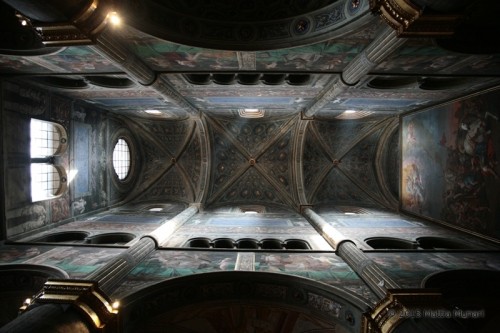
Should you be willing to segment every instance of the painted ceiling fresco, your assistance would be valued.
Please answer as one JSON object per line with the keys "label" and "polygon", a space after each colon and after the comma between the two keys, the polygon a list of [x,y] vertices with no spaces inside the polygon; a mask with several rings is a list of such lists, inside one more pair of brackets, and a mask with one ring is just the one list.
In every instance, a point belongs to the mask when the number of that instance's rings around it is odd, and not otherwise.
{"label": "painted ceiling fresco", "polygon": [[[0,56],[0,74],[11,77],[19,87],[34,87],[29,91],[39,97],[17,104],[31,105],[47,94],[73,100],[73,118],[83,115],[82,110],[101,110],[123,118],[134,136],[141,158],[135,197],[145,200],[175,199],[184,202],[203,202],[209,205],[252,202],[298,208],[302,205],[330,203],[363,205],[373,207],[396,207],[399,199],[399,134],[397,116],[449,102],[461,96],[475,93],[500,84],[500,54],[450,51],[431,38],[410,38],[375,65],[353,85],[336,86],[352,63],[358,60],[387,26],[368,10],[368,1],[338,1],[310,2],[301,1],[259,1],[210,4],[199,1],[161,3],[157,1],[134,2],[124,1],[125,25],[110,30],[97,44],[51,48],[38,55],[8,53]],[[265,115],[259,119],[240,118],[245,109],[257,109]],[[367,117],[357,120],[342,120],[344,111],[364,113]],[[195,40],[209,34],[213,43],[210,49]],[[170,13],[171,22],[157,22],[161,13]],[[200,21],[191,26],[186,10]],[[152,22],[138,22],[147,10]],[[107,48],[115,46],[119,57],[113,57]],[[226,7],[226,16],[220,17],[219,5]],[[246,39],[253,49],[237,44]],[[305,116],[307,111],[316,108],[314,116]],[[238,14],[230,16],[231,8],[239,8]],[[186,40],[180,42],[179,35],[184,30]],[[9,102],[16,99],[8,94],[3,97]],[[256,36],[236,34],[255,31]],[[204,26],[208,29],[197,34],[196,29]],[[179,18],[171,17],[174,6]],[[245,22],[240,27],[233,24],[238,20]],[[263,47],[274,38],[276,44]],[[166,32],[174,33],[171,38],[164,37]],[[244,28],[255,23],[254,30]],[[35,107],[52,108],[48,104]],[[137,17],[130,17],[132,8]]]}
{"label": "painted ceiling fresco", "polygon": [[[373,39],[382,26],[381,22],[376,21],[341,37],[309,45],[275,50],[253,51],[235,51],[208,49],[169,42],[152,36],[131,27],[125,27],[118,33],[117,38],[129,52],[162,78],[188,103],[198,110],[205,113],[230,114],[243,107],[264,109],[269,114],[296,114],[307,110],[330,89],[332,83],[346,67]],[[376,111],[380,113],[391,114],[413,110],[451,99],[464,91],[473,91],[499,83],[497,77],[500,73],[500,56],[462,54],[445,50],[435,45],[431,39],[411,39],[384,60],[356,85],[347,89],[329,102],[317,113],[318,117],[335,116],[348,109]],[[185,117],[182,107],[167,98],[151,87],[125,81],[127,77],[120,65],[105,57],[93,46],[73,46],[53,49],[51,53],[35,56],[1,55],[0,60],[0,74],[18,75],[37,84],[54,89],[62,94],[91,103],[100,108],[127,115],[146,116],[143,111],[147,109],[160,110],[164,118]]]}

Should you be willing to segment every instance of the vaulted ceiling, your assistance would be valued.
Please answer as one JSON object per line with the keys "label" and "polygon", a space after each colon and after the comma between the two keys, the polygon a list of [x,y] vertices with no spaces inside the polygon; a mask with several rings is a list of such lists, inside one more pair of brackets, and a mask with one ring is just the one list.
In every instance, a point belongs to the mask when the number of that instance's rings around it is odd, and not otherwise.
{"label": "vaulted ceiling", "polygon": [[[3,34],[0,74],[23,83],[44,88],[88,106],[112,113],[124,121],[135,137],[139,162],[134,191],[127,194],[128,199],[155,200],[171,199],[214,206],[228,204],[267,204],[298,209],[301,205],[324,204],[397,207],[399,187],[398,155],[399,147],[398,116],[493,87],[500,83],[500,56],[483,44],[472,42],[470,48],[459,46],[469,36],[463,33],[435,39],[425,35],[418,38],[392,37],[393,48],[374,61],[366,50],[384,48],[385,36],[391,29],[370,6],[369,0],[327,1],[125,1],[114,8],[123,14],[124,25],[108,28],[87,45],[67,45],[44,40],[46,47],[14,49]],[[461,13],[457,31],[481,30],[476,13],[485,7],[469,1],[445,2],[432,6],[423,1],[415,1],[433,14]],[[16,7],[37,32],[51,31],[32,7],[23,11],[22,1],[9,0],[2,3],[5,15]],[[248,109],[258,109],[262,117],[252,119]],[[28,31],[11,27],[9,31],[25,36]],[[349,76],[357,67],[365,69],[354,76]],[[65,6],[76,7],[83,2],[74,1]],[[46,18],[52,25],[61,18]],[[467,9],[471,14],[468,19],[462,15]]]}

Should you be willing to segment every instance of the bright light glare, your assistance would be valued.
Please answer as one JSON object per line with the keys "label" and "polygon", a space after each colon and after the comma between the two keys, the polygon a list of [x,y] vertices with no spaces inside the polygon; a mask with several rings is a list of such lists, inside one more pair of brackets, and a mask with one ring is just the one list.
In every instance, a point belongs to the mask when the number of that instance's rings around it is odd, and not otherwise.
{"label": "bright light glare", "polygon": [[345,113],[348,114],[356,113],[356,111],[354,110],[346,110]]}
{"label": "bright light glare", "polygon": [[23,26],[27,26],[27,21],[25,20],[21,20],[21,25]]}
{"label": "bright light glare", "polygon": [[245,109],[244,108],[245,112],[250,113],[255,113],[259,112],[259,109],[247,109],[249,108]]}
{"label": "bright light glare", "polygon": [[78,172],[78,170],[77,169],[73,169],[69,171],[68,178],[68,184],[72,182],[76,176]]}
{"label": "bright light glare", "polygon": [[120,25],[122,21],[119,15],[115,12],[111,12],[107,15],[109,15],[109,21],[111,24],[116,26]]}
{"label": "bright light glare", "polygon": [[150,109],[145,110],[143,111],[149,114],[161,114],[162,112],[158,110]]}

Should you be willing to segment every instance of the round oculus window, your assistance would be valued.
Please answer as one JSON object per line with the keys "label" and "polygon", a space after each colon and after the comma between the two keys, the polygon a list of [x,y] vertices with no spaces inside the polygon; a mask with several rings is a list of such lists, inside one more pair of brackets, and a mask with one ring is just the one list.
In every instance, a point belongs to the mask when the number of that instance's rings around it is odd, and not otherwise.
{"label": "round oculus window", "polygon": [[128,144],[123,138],[119,138],[114,148],[113,153],[113,164],[114,170],[119,180],[124,180],[128,175],[130,171],[131,165],[131,158],[130,149]]}

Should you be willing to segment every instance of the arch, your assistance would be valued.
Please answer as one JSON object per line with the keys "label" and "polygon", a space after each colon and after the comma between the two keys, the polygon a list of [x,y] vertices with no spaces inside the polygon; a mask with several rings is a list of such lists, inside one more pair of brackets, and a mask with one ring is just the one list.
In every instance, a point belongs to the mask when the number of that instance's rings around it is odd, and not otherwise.
{"label": "arch", "polygon": [[68,142],[68,138],[66,130],[58,123],[31,118],[30,123],[30,149],[31,165],[30,169],[31,181],[31,198],[33,202],[56,198],[66,192],[67,188],[67,176],[66,171],[63,166],[57,164],[56,157],[60,156],[67,150]]}
{"label": "arch", "polygon": [[450,305],[455,311],[453,315],[454,318],[466,332],[476,332],[481,333],[496,332],[500,324],[500,317],[497,315],[500,310],[500,304],[498,300],[500,297],[500,289],[497,287],[500,276],[500,271],[477,269],[457,269],[438,272],[428,275],[422,282],[422,287],[432,289],[440,290],[445,303]]}
{"label": "arch", "polygon": [[401,89],[415,87],[417,83],[417,78],[413,77],[400,76],[377,76],[368,82],[367,86],[374,89]]}
{"label": "arch", "polygon": [[442,237],[436,237],[430,236],[428,237],[420,237],[416,239],[417,242],[420,248],[427,249],[470,249],[474,247],[464,242],[454,239]]}
{"label": "arch", "polygon": [[328,285],[300,277],[273,273],[231,271],[205,273],[171,279],[146,288],[129,295],[122,299],[121,320],[120,326],[124,328],[124,332],[135,332],[139,327],[141,332],[152,332],[159,327],[168,327],[188,330],[192,332],[232,332],[267,327],[270,332],[276,332],[286,326],[286,331],[293,331],[304,325],[322,332],[361,331],[362,314],[370,306],[356,296]]}
{"label": "arch", "polygon": [[399,121],[396,117],[386,128],[381,135],[376,149],[375,162],[375,170],[378,184],[380,189],[390,208],[397,209],[399,202],[399,172],[399,150],[400,140]]}
{"label": "arch", "polygon": [[65,76],[67,77],[59,76],[41,76],[39,77],[35,77],[34,80],[41,83],[41,84],[57,88],[64,89],[78,90],[79,89],[85,89],[89,87],[87,82],[82,77],[78,76]]}
{"label": "arch", "polygon": [[180,44],[206,48],[245,51],[267,50],[306,45],[341,37],[349,32],[362,28],[377,19],[370,11],[369,1],[335,0],[313,2],[291,1],[284,5],[280,1],[262,2],[257,6],[246,1],[225,2],[223,5],[201,1],[187,1],[174,1],[159,3],[129,1],[124,2],[121,9],[126,21],[133,27],[153,36]]}
{"label": "arch", "polygon": [[63,232],[59,232],[55,233],[47,234],[41,237],[32,240],[36,242],[59,243],[84,243],[86,238],[89,234],[88,232],[80,231],[67,231]]}
{"label": "arch", "polygon": [[374,249],[417,249],[417,243],[415,242],[403,239],[390,237],[373,237],[371,238],[365,239],[365,243]]}
{"label": "arch", "polygon": [[123,232],[119,233],[105,233],[92,236],[86,238],[85,241],[86,244],[95,244],[116,245],[123,245],[128,243],[135,239],[137,235],[130,233],[126,233]]}
{"label": "arch", "polygon": [[49,278],[62,279],[66,279],[70,276],[61,269],[49,266],[41,265],[19,264],[10,264],[6,265],[0,265],[0,328],[18,316],[19,309],[25,300],[32,297],[36,293],[41,290],[44,284]]}
{"label": "arch", "polygon": [[283,244],[284,248],[288,250],[307,250],[311,249],[311,247],[307,241],[299,239],[288,239],[283,242]]}

